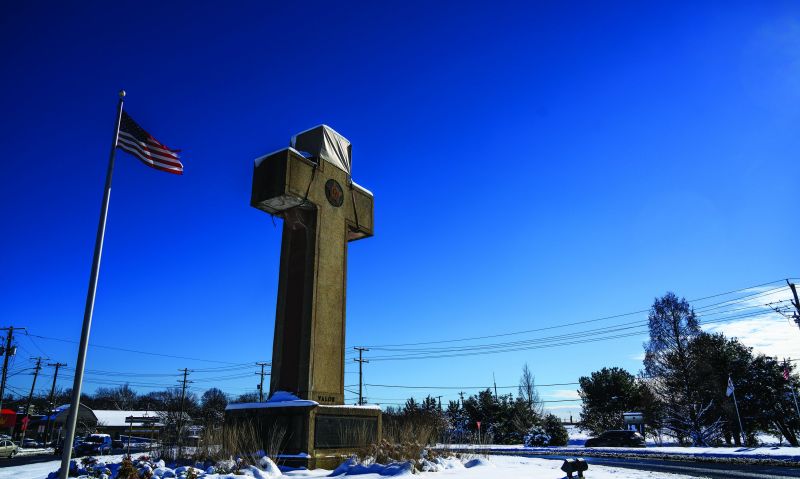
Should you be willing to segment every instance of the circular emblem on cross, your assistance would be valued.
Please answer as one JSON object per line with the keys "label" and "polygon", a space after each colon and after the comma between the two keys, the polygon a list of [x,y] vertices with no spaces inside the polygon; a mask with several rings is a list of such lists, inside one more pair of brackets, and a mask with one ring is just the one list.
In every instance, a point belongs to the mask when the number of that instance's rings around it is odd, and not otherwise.
{"label": "circular emblem on cross", "polygon": [[344,201],[344,195],[343,190],[339,183],[333,179],[329,179],[325,184],[325,191],[326,197],[330,204],[335,207],[341,207]]}

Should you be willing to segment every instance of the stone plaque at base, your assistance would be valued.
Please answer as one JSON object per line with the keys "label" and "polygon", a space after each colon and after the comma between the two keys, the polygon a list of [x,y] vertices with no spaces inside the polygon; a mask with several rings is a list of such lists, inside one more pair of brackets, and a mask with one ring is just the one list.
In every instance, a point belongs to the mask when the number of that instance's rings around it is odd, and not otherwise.
{"label": "stone plaque at base", "polygon": [[381,436],[381,410],[376,406],[337,406],[308,404],[312,401],[295,401],[296,405],[280,405],[283,403],[247,403],[231,405],[226,411],[225,428],[252,428],[262,449],[268,452],[278,451],[277,464],[293,467],[320,468],[333,469],[354,453],[376,443]]}

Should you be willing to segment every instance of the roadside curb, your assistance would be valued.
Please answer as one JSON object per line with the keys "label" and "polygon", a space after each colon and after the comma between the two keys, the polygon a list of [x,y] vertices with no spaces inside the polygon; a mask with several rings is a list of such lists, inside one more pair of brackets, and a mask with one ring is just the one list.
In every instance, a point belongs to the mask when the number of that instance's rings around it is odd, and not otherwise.
{"label": "roadside curb", "polygon": [[652,452],[643,454],[632,452],[608,452],[592,448],[583,450],[579,449],[564,449],[552,450],[544,448],[514,449],[480,449],[444,447],[446,448],[435,448],[440,451],[446,451],[463,454],[521,456],[564,456],[613,458],[630,459],[649,459],[701,463],[752,465],[757,465],[791,467],[800,467],[800,459],[791,456],[757,457],[748,457],[718,456],[698,454],[684,454]]}

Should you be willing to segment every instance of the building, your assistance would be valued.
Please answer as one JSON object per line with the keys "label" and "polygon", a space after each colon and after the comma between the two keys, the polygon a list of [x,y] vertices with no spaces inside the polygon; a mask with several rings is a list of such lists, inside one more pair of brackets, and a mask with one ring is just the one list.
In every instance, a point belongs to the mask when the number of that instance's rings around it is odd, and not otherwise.
{"label": "building", "polygon": [[[77,424],[76,438],[93,433],[109,434],[113,439],[119,439],[121,435],[128,435],[146,438],[158,438],[164,427],[162,419],[166,414],[156,411],[93,410],[81,403]],[[45,416],[32,423],[27,437],[36,437],[41,440],[61,438],[64,434],[64,429],[69,413],[70,405],[64,405],[55,409],[51,416]],[[130,417],[141,420],[130,423],[126,419]]]}

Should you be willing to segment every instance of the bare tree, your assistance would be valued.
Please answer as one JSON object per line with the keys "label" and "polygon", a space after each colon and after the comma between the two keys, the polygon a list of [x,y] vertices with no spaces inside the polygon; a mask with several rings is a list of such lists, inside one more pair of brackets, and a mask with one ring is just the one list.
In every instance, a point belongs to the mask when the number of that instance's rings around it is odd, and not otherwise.
{"label": "bare tree", "polygon": [[97,389],[93,397],[94,408],[102,409],[133,410],[137,405],[139,396],[127,383],[113,388],[102,387]]}
{"label": "bare tree", "polygon": [[221,425],[223,420],[225,409],[228,403],[227,397],[222,390],[215,388],[211,388],[204,392],[201,398],[201,403],[200,414],[206,427],[211,427]]}
{"label": "bare tree", "polygon": [[527,404],[529,410],[538,417],[543,416],[543,404],[535,384],[535,379],[526,362],[523,368],[519,383],[518,394],[522,401]]}

